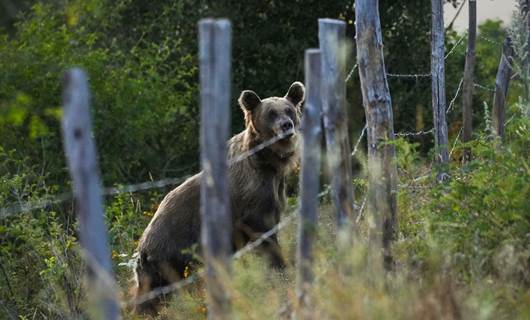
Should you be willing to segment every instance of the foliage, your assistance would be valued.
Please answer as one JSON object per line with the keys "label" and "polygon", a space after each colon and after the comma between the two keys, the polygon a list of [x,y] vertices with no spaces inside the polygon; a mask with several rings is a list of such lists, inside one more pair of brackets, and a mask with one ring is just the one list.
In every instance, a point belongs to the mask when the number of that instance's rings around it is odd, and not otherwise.
{"label": "foliage", "polygon": [[96,137],[103,175],[105,182],[146,180],[150,177],[158,177],[173,173],[181,166],[188,164],[195,157],[196,141],[190,136],[196,136],[195,113],[195,87],[186,79],[194,76],[196,68],[191,66],[191,58],[185,55],[175,58],[180,46],[178,39],[166,38],[158,43],[140,43],[126,53],[115,44],[101,43],[102,34],[97,31],[91,31],[85,26],[73,23],[66,13],[58,14],[53,7],[41,4],[34,6],[28,18],[17,25],[17,38],[11,40],[6,36],[0,37],[0,51],[2,72],[0,95],[1,112],[0,116],[2,144],[5,150],[15,150],[41,166],[40,170],[50,173],[49,183],[53,184],[65,181],[64,160],[57,155],[62,155],[58,120],[60,101],[60,78],[63,71],[69,66],[79,66],[87,70],[93,95],[92,101]]}

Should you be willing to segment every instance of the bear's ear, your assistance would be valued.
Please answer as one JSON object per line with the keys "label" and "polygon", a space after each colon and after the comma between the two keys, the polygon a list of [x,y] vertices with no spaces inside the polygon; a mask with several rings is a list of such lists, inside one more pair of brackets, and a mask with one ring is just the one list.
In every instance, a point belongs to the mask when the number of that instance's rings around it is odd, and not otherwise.
{"label": "bear's ear", "polygon": [[240,106],[243,110],[250,111],[254,110],[261,102],[260,98],[254,91],[250,90],[244,90],[241,94],[238,100]]}
{"label": "bear's ear", "polygon": [[305,89],[304,85],[300,82],[297,81],[292,84],[291,85],[285,97],[287,99],[296,106],[300,105],[304,100],[305,98]]}

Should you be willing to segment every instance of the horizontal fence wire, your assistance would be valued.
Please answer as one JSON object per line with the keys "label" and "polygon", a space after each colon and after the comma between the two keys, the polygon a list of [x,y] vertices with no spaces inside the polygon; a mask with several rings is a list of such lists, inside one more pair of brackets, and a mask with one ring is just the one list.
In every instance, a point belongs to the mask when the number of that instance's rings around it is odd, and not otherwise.
{"label": "horizontal fence wire", "polygon": [[[416,79],[423,78],[429,78],[433,75],[432,74],[431,72],[427,72],[423,73],[415,73],[403,74],[387,73],[385,74],[389,77],[398,78],[412,78]],[[461,45],[467,34],[467,31],[465,31],[451,48],[445,56],[444,59],[445,60],[454,53],[455,53],[456,48]]]}
{"label": "horizontal fence wire", "polygon": [[491,87],[486,86],[475,82],[473,85],[478,88],[483,90],[491,92],[495,92],[495,90]]}
{"label": "horizontal fence wire", "polygon": [[32,201],[21,202],[20,204],[14,204],[7,207],[0,208],[0,220],[7,218],[11,216],[17,215],[22,213],[45,208],[49,207],[53,205],[57,205],[72,199],[73,197],[72,192],[66,192],[51,197],[47,197],[40,199]]}
{"label": "horizontal fence wire", "polygon": [[395,133],[396,136],[401,137],[417,136],[430,134],[434,132],[434,128],[430,128],[432,129],[425,131],[421,130],[416,132],[401,132]]}
{"label": "horizontal fence wire", "polygon": [[[29,201],[7,207],[0,208],[0,220],[11,216],[39,209],[44,209],[51,206],[60,204],[73,199],[74,197],[72,192],[66,192],[55,196],[41,199],[33,201]],[[162,188],[167,186],[179,184],[191,176],[188,175],[177,178],[168,178],[155,181],[148,181],[139,183],[105,188],[102,193],[103,196],[119,195],[125,193],[132,193],[157,188]]]}
{"label": "horizontal fence wire", "polygon": [[[45,197],[47,198],[32,201],[28,201],[2,208],[0,208],[0,220],[15,215],[35,210],[42,209],[74,199],[72,192],[66,192],[55,196]],[[176,178],[167,178],[154,181],[149,181],[133,184],[105,188],[102,194],[106,196],[116,195],[126,193],[131,193],[169,186],[179,184],[191,176],[188,175]],[[292,134],[294,131],[291,130],[276,136],[259,144],[231,160],[230,164],[234,164],[243,160],[253,155],[267,147]]]}
{"label": "horizontal fence wire", "polygon": [[495,45],[498,46],[502,47],[503,45],[503,43],[496,40],[490,38],[481,34],[479,34],[478,37],[479,38],[485,41]]}
{"label": "horizontal fence wire", "polygon": [[415,79],[424,78],[429,78],[431,77],[431,73],[427,73],[409,74],[401,74],[387,73],[385,74],[389,77],[400,78],[417,78]]}

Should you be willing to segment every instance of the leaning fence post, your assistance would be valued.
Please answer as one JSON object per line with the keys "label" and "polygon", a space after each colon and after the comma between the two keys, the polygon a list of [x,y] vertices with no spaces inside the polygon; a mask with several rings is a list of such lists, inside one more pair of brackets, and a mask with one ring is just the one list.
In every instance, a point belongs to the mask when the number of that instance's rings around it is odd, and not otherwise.
{"label": "leaning fence post", "polygon": [[228,291],[224,281],[228,280],[230,269],[231,237],[231,215],[229,203],[226,142],[228,138],[230,121],[231,74],[231,23],[225,19],[216,20],[210,19],[204,19],[199,22],[200,99],[201,111],[201,159],[203,174],[201,182],[201,239],[206,271],[205,276],[207,287],[208,319],[230,319],[230,300]]}
{"label": "leaning fence post", "polygon": [[[443,165],[447,164],[449,160],[448,149],[448,136],[445,107],[446,102],[445,83],[445,65],[444,56],[445,52],[444,41],[445,36],[443,18],[443,0],[431,0],[432,8],[431,63],[432,85],[432,96],[433,118],[435,140],[436,154],[435,158],[436,162]],[[438,180],[445,180],[446,174],[442,168],[438,175]]]}
{"label": "leaning fence post", "polygon": [[82,70],[72,69],[67,72],[64,79],[63,100],[64,113],[62,121],[64,148],[70,173],[73,180],[73,186],[77,207],[80,241],[88,268],[88,276],[89,296],[94,303],[94,311],[99,313],[97,318],[112,319],[119,318],[119,310],[107,236],[107,231],[104,223],[103,208],[97,153],[92,133],[89,105],[89,92],[86,75]]}
{"label": "leaning fence post", "polygon": [[346,55],[345,45],[346,41],[345,34],[346,25],[343,21],[331,19],[319,19],[319,38],[321,54],[321,67],[323,111],[328,163],[331,176],[331,195],[336,214],[338,228],[342,230],[348,220],[353,218],[353,190],[351,166],[351,156],[349,140],[346,107],[345,59]]}
{"label": "leaning fence post", "polygon": [[394,139],[393,119],[391,98],[385,71],[382,36],[379,16],[378,1],[368,0],[356,0],[356,30],[357,56],[363,101],[367,122],[369,177],[369,203],[370,212],[373,216],[376,230],[371,230],[371,240],[378,249],[382,240],[384,264],[386,269],[391,269],[393,262],[391,251],[391,243],[395,238],[397,219],[396,188],[397,170],[395,160],[395,147],[391,143]]}
{"label": "leaning fence post", "polygon": [[302,121],[302,136],[303,134],[300,190],[300,210],[298,230],[297,269],[297,281],[296,286],[299,309],[299,315],[301,319],[311,318],[309,290],[313,277],[312,263],[313,259],[313,242],[316,236],[317,224],[317,217],[321,147],[321,85],[321,51],[313,48],[305,51],[305,81],[307,94]]}
{"label": "leaning fence post", "polygon": [[495,90],[492,114],[492,129],[494,135],[502,140],[504,136],[505,105],[512,73],[511,59],[514,55],[510,37],[506,37],[503,44],[503,50],[500,61],[495,83]]}

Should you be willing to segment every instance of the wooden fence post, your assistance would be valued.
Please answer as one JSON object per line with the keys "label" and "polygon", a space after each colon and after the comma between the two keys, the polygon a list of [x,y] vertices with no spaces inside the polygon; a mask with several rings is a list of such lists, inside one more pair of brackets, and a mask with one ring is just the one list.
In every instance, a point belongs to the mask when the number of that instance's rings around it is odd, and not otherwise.
{"label": "wooden fence post", "polygon": [[529,14],[530,10],[530,0],[519,0],[519,4],[522,15],[526,17],[527,27],[528,36],[527,45],[527,55],[522,62],[523,62],[522,71],[520,76],[523,80],[524,96],[524,102],[527,103],[530,101],[530,90],[528,78],[530,76],[529,72],[530,64],[530,18]]}
{"label": "wooden fence post", "polygon": [[386,76],[384,61],[382,37],[379,14],[378,1],[368,0],[356,0],[356,30],[357,56],[363,101],[367,122],[369,177],[369,204],[370,212],[374,217],[376,230],[371,230],[371,240],[378,248],[382,237],[384,265],[387,270],[392,268],[393,262],[391,251],[391,243],[395,237],[397,221],[396,187],[397,171],[395,160],[395,146],[389,143],[394,140],[393,118],[391,98]]}
{"label": "wooden fence post", "polygon": [[313,280],[313,244],[317,229],[317,217],[319,185],[319,179],[321,152],[321,114],[322,110],[321,101],[321,54],[319,49],[308,49],[305,53],[305,81],[307,94],[302,121],[302,136],[303,134],[300,191],[300,210],[298,232],[297,265],[297,281],[296,286],[299,309],[299,319],[311,319],[310,302],[309,289]]}
{"label": "wooden fence post", "polygon": [[201,181],[201,239],[205,265],[205,277],[207,288],[208,319],[230,319],[230,299],[225,282],[230,272],[231,234],[232,227],[227,172],[227,157],[226,142],[229,138],[230,116],[231,81],[231,23],[225,19],[216,20],[210,19],[204,19],[199,22],[200,97],[201,113],[201,159],[203,174]]}
{"label": "wooden fence post", "polygon": [[[468,45],[466,55],[464,76],[463,79],[462,105],[463,125],[463,130],[462,141],[465,143],[471,141],[472,137],[472,120],[473,112],[472,108],[473,100],[474,78],[475,58],[476,31],[477,5],[476,0],[469,0]],[[463,161],[466,162],[471,159],[471,150],[467,148],[464,151]]]}
{"label": "wooden fence post", "polygon": [[[445,107],[446,102],[445,83],[445,65],[444,56],[445,52],[444,43],[443,3],[443,0],[432,0],[432,37],[431,45],[432,49],[431,60],[433,117],[436,153],[436,162],[440,164],[447,164],[449,159],[448,152],[448,136]],[[445,180],[446,175],[442,170],[438,175],[438,180]]]}
{"label": "wooden fence post", "polygon": [[73,186],[77,207],[80,241],[88,268],[88,276],[89,296],[94,305],[93,310],[99,313],[97,317],[107,319],[118,319],[120,314],[108,244],[106,227],[104,223],[103,206],[97,153],[92,133],[89,105],[90,101],[86,75],[82,70],[72,69],[67,72],[64,79],[63,98],[64,113],[62,123],[64,148],[70,173],[73,180]]}
{"label": "wooden fence post", "polygon": [[346,96],[345,47],[346,40],[345,35],[346,24],[342,21],[331,19],[319,19],[319,37],[321,56],[322,96],[325,133],[327,149],[327,157],[331,176],[331,192],[332,202],[335,208],[338,228],[342,230],[348,220],[353,218],[353,188],[351,166],[351,149],[349,141],[345,94]]}
{"label": "wooden fence post", "polygon": [[503,44],[503,50],[500,61],[495,83],[495,90],[492,114],[492,129],[494,135],[502,140],[504,136],[505,105],[512,73],[511,59],[512,59],[514,52],[512,47],[510,38],[506,37]]}

